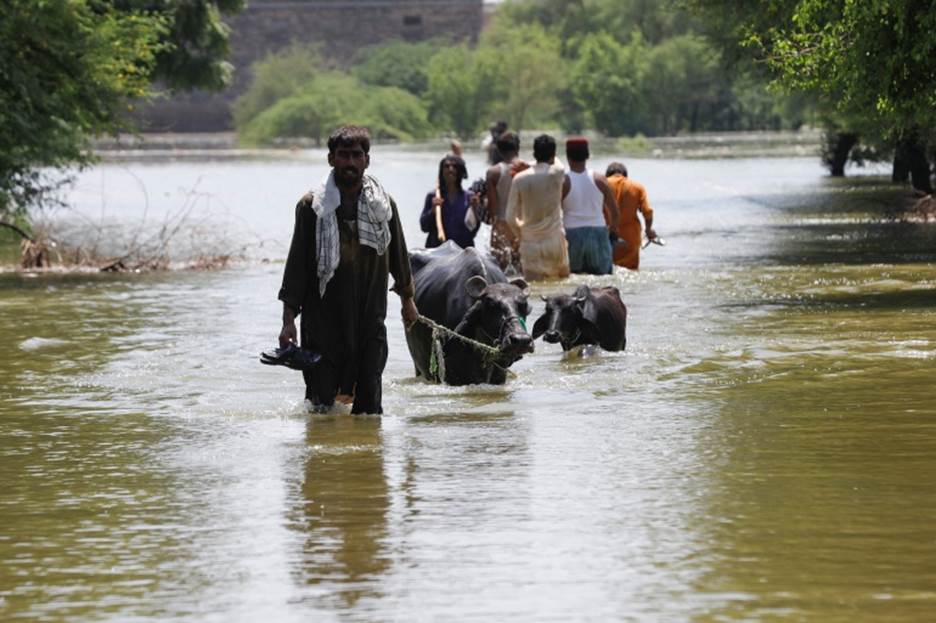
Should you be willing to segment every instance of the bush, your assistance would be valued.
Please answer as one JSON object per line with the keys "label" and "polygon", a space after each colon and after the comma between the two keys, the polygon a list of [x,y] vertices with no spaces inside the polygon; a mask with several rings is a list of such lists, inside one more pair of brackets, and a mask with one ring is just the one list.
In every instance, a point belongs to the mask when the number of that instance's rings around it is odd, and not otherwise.
{"label": "bush", "polygon": [[248,90],[234,102],[232,109],[235,126],[240,128],[245,126],[260,113],[268,109],[282,99],[295,95],[318,74],[323,71],[324,65],[316,47],[294,44],[282,52],[271,54],[251,66],[253,80]]}
{"label": "bush", "polygon": [[368,48],[361,53],[359,62],[353,70],[354,75],[364,83],[376,86],[396,87],[420,97],[428,88],[428,75],[427,68],[430,60],[440,47],[438,43],[433,41],[412,43],[396,40],[383,45]]}
{"label": "bush", "polygon": [[363,84],[350,75],[333,72],[318,76],[306,84],[295,94],[278,101],[239,128],[241,139],[248,144],[269,144],[278,139],[291,138],[306,138],[321,143],[331,130],[340,125],[349,123],[369,127],[374,138],[406,141],[425,138],[432,132],[426,112],[418,98],[400,89],[392,87],[376,87]]}

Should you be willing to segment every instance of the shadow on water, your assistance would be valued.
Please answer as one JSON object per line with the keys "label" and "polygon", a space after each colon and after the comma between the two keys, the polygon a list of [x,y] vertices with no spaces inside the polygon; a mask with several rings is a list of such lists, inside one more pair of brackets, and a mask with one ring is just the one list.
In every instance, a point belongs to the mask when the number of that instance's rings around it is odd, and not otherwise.
{"label": "shadow on water", "polygon": [[822,265],[832,263],[859,265],[890,264],[928,262],[936,260],[936,230],[931,226],[924,224],[861,220],[851,223],[816,223],[808,221],[796,224],[775,226],[771,238],[776,241],[766,254],[760,255],[757,261],[776,264]]}
{"label": "shadow on water", "polygon": [[860,308],[868,311],[881,310],[930,310],[936,307],[936,287],[883,292],[854,292],[850,293],[832,292],[822,294],[812,293],[780,298],[766,298],[721,305],[719,307],[727,309],[760,309],[772,307],[799,307],[809,309]]}
{"label": "shadow on water", "polygon": [[762,260],[776,264],[816,265],[834,263],[859,265],[887,263],[891,264],[924,262],[936,260],[936,228],[926,223],[903,220],[913,201],[904,188],[882,183],[879,178],[838,179],[829,178],[811,194],[804,197],[792,197],[777,203],[778,219],[772,224],[771,245],[759,254]]}

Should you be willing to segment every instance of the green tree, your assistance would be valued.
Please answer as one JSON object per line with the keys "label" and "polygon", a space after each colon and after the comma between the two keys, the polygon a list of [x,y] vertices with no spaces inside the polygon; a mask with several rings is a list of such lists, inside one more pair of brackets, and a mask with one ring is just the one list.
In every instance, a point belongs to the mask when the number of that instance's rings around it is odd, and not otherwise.
{"label": "green tree", "polygon": [[430,60],[438,50],[440,46],[438,42],[432,41],[413,43],[396,40],[389,43],[365,49],[361,54],[353,72],[362,82],[377,86],[397,87],[418,96],[423,95],[428,86],[428,76],[427,67]]}
{"label": "green tree", "polygon": [[640,98],[646,106],[648,126],[647,130],[655,134],[672,134],[682,131],[694,132],[704,129],[706,124],[702,117],[710,118],[712,105],[719,101],[719,87],[723,73],[718,52],[699,36],[689,34],[672,37],[650,49],[645,59],[646,65]]}
{"label": "green tree", "polygon": [[488,54],[478,54],[463,44],[443,49],[430,60],[427,70],[428,76],[428,85],[424,98],[428,107],[430,120],[440,127],[451,128],[460,138],[467,139],[473,137],[487,119],[494,99],[488,89],[495,84],[495,73],[496,60]]}
{"label": "green tree", "polygon": [[89,163],[88,138],[89,134],[115,130],[120,124],[121,104],[125,99],[143,96],[147,88],[149,76],[156,64],[156,54],[168,26],[165,20],[137,13],[122,13],[107,7],[97,10],[83,2],[10,0],[0,7],[0,218],[24,218],[28,207],[48,199],[57,186],[43,168],[62,168]]}
{"label": "green tree", "polygon": [[85,166],[93,160],[89,148],[89,137],[127,127],[126,114],[132,101],[146,96],[154,79],[163,79],[170,88],[197,86],[220,88],[230,72],[221,57],[226,48],[226,30],[219,18],[220,11],[241,8],[243,0],[7,0],[0,4],[0,219],[25,219],[30,208],[49,202],[68,168]]}
{"label": "green tree", "polygon": [[[767,80],[756,72],[726,66],[722,59],[720,46],[707,43],[700,35],[704,21],[687,9],[687,0],[517,0],[506,2],[494,18],[492,28],[509,31],[538,25],[557,46],[567,80],[559,88],[555,116],[565,129],[577,131],[589,126],[612,135],[641,133],[663,134],[685,131],[736,129],[740,127],[765,127],[757,124],[777,124],[776,115],[763,116],[763,102],[758,100],[754,91],[776,103],[776,114],[794,114],[795,107],[787,105],[788,95],[766,93]],[[733,84],[742,76],[745,82],[738,90]],[[760,106],[756,112],[746,110],[751,105]],[[509,56],[508,46],[499,46]]]}
{"label": "green tree", "polygon": [[273,144],[284,139],[308,138],[320,143],[335,126],[344,123],[351,123],[368,127],[376,138],[408,141],[427,137],[431,131],[426,112],[419,99],[407,92],[394,87],[377,87],[363,84],[351,75],[336,71],[319,74],[288,97],[280,99],[238,128],[239,135],[244,142],[250,144]]}
{"label": "green tree", "polygon": [[232,106],[232,110],[235,127],[243,128],[255,117],[272,106],[278,101],[298,93],[319,74],[327,69],[325,62],[321,57],[316,46],[293,44],[285,49],[268,55],[263,59],[253,64],[250,69],[252,80],[247,91],[237,98]]}
{"label": "green tree", "polygon": [[168,22],[168,30],[163,38],[164,45],[157,51],[156,66],[150,78],[167,86],[173,91],[194,88],[219,90],[229,85],[234,67],[226,60],[229,50],[229,28],[222,20],[223,14],[233,14],[243,9],[247,0],[97,0],[101,2],[109,2],[122,11],[142,11],[164,17]]}
{"label": "green tree", "polygon": [[559,54],[559,43],[538,24],[518,25],[497,21],[484,35],[476,52],[476,63],[483,75],[479,87],[491,96],[491,111],[499,118],[505,119],[511,128],[518,131],[533,123],[541,124],[550,121],[558,108],[560,91],[564,88],[565,63]]}
{"label": "green tree", "polygon": [[936,77],[936,0],[750,0],[739,8],[726,0],[694,0],[694,4],[719,25],[714,30],[735,38],[771,69],[778,85],[790,91],[811,92],[824,98],[841,119],[846,119],[851,131],[863,136],[882,136],[906,148],[915,187],[932,191],[929,166],[925,156],[936,126],[936,91],[932,86]]}
{"label": "green tree", "polygon": [[639,92],[644,73],[643,60],[645,49],[638,34],[635,42],[628,46],[622,45],[607,33],[601,33],[586,41],[581,48],[571,70],[572,77],[570,83],[572,94],[581,109],[587,111],[587,118],[591,126],[610,136],[620,136],[640,130],[644,112]]}

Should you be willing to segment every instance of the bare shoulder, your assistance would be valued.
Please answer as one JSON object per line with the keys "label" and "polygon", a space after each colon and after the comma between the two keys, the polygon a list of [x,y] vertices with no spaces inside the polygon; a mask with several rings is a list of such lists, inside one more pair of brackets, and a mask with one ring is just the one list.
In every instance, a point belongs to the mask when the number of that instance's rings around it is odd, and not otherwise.
{"label": "bare shoulder", "polygon": [[486,175],[486,180],[489,182],[496,183],[500,179],[501,171],[501,167],[498,165],[493,165],[487,168]]}
{"label": "bare shoulder", "polygon": [[602,190],[610,190],[608,180],[604,174],[598,171],[593,171],[593,179],[597,187]]}

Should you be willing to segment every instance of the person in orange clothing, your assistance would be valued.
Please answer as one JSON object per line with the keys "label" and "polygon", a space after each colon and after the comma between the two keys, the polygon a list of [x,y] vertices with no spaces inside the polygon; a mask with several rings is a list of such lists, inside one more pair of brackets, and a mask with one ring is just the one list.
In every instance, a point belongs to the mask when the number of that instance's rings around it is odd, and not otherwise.
{"label": "person in orange clothing", "polygon": [[[634,270],[638,270],[643,228],[638,217],[638,212],[643,215],[647,239],[653,241],[657,236],[652,226],[653,220],[653,211],[648,203],[646,191],[643,185],[628,178],[627,168],[623,163],[613,162],[607,167],[606,178],[617,203],[619,214],[617,234],[618,240],[613,246],[613,264]],[[606,214],[606,220],[610,215]]]}

